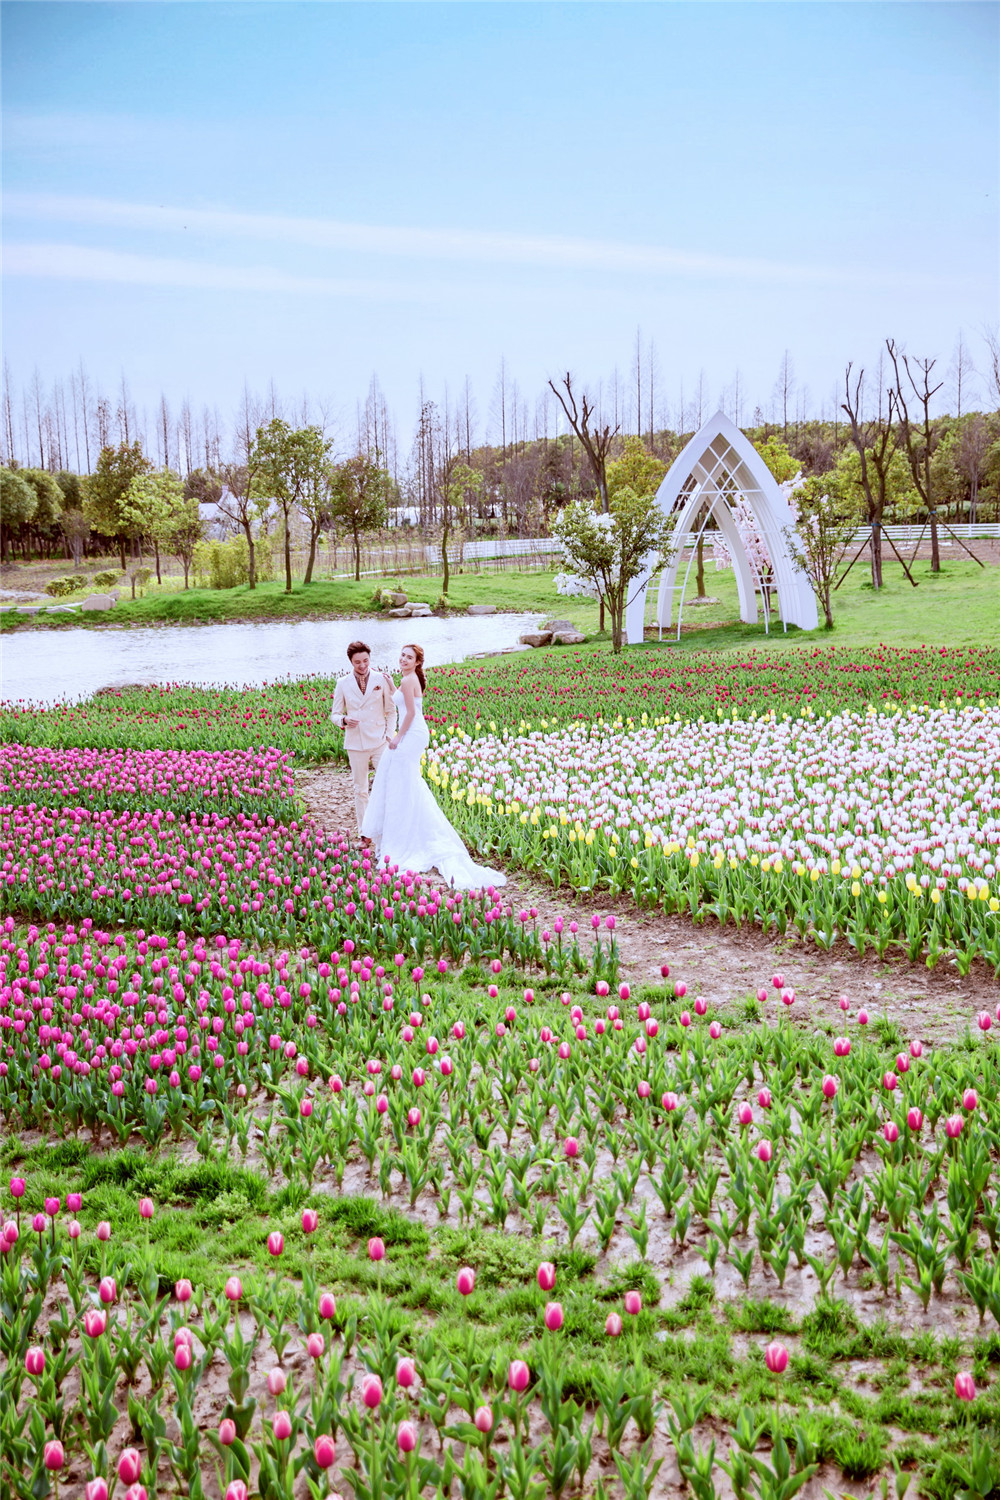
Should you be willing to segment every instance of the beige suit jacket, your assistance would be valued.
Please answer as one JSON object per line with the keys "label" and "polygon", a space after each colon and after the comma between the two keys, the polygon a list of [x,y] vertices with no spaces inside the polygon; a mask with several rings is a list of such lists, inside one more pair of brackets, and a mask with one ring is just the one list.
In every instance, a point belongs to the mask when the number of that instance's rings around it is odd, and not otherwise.
{"label": "beige suit jacket", "polygon": [[[352,670],[340,679],[335,690],[331,718],[334,725],[344,728],[346,750],[374,751],[393,734],[396,724],[396,709],[381,673],[373,670],[369,676],[367,690],[363,695]],[[358,718],[359,724],[354,728],[347,728],[344,723],[346,717]]]}

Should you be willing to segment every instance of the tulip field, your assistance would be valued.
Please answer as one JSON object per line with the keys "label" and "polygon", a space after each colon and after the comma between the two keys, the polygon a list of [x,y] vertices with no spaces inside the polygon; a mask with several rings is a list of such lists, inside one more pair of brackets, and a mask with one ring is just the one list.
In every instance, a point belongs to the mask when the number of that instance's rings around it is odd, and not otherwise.
{"label": "tulip field", "polygon": [[[0,993],[0,1492],[13,1498],[253,1500],[691,1496],[693,1500],[1000,1498],[1000,785],[1000,653],[872,650],[726,659],[550,655],[435,671],[427,698],[438,727],[427,758],[427,779],[471,846],[552,882],[555,917],[497,891],[451,892],[428,874],[387,869],[341,830],[319,826],[296,793],[295,769],[340,751],[327,719],[331,685],[315,679],[244,692],[175,687],[105,693],[82,705],[3,705]],[[657,982],[630,981],[618,943],[623,914],[647,908],[761,928],[784,938],[953,975],[955,1025],[933,1046],[905,1017],[845,995],[805,1006],[774,957],[720,1004],[692,992],[666,950]]]}

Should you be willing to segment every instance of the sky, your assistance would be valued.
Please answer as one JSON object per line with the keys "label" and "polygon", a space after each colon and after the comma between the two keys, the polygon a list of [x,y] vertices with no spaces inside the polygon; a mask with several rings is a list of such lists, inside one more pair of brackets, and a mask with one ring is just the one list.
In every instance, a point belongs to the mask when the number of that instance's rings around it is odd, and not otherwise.
{"label": "sky", "polygon": [[424,397],[453,404],[467,377],[485,430],[501,363],[532,409],[547,380],[568,370],[608,401],[615,374],[629,391],[638,330],[646,366],[655,347],[654,405],[673,424],[701,380],[704,415],[739,392],[741,419],[770,407],[786,350],[801,406],[829,413],[847,361],[871,365],[887,335],[947,370],[961,332],[974,362],[1000,314],[1000,7],[993,3],[812,0],[679,3],[424,3],[174,0],[9,0],[3,4],[4,350],[15,392],[66,377],[82,360],[96,384],[113,392],[124,374],[137,404],[212,405],[228,420],[244,387],[316,403],[345,448],[374,374],[405,436]]}

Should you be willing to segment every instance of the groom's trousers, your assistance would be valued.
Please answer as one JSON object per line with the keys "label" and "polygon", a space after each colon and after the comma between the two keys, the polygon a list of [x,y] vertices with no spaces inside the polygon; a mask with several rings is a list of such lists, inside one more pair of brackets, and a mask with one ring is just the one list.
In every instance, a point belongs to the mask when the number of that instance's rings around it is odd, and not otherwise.
{"label": "groom's trousers", "polygon": [[370,774],[373,773],[387,747],[388,742],[384,741],[373,749],[349,749],[347,753],[352,773],[357,828],[360,835],[363,820],[369,799]]}

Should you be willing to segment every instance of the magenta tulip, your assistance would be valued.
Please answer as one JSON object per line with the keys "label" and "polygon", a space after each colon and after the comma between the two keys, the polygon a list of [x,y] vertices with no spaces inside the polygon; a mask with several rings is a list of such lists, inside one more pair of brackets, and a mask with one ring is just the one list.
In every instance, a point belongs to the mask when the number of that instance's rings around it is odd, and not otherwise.
{"label": "magenta tulip", "polygon": [[181,1303],[185,1303],[192,1299],[193,1289],[191,1281],[186,1278],[181,1278],[175,1284],[174,1291],[176,1299]]}
{"label": "magenta tulip", "polygon": [[142,1464],[141,1458],[137,1449],[130,1447],[123,1450],[119,1458],[117,1469],[118,1477],[122,1483],[127,1485],[137,1482],[140,1476]]}
{"label": "magenta tulip", "polygon": [[767,1369],[773,1374],[780,1374],[784,1372],[789,1362],[789,1356],[787,1348],[779,1342],[772,1342],[765,1348],[765,1361]]}
{"label": "magenta tulip", "polygon": [[45,1443],[43,1451],[43,1461],[45,1469],[49,1471],[56,1471],[63,1467],[65,1460],[64,1448],[62,1442],[58,1440],[51,1440]]}
{"label": "magenta tulip", "polygon": [[318,1212],[314,1209],[307,1208],[303,1210],[302,1217],[302,1228],[304,1233],[311,1234],[315,1232],[318,1226]]}
{"label": "magenta tulip", "polygon": [[279,1410],[275,1415],[272,1426],[275,1439],[284,1442],[291,1436],[292,1428],[292,1420],[290,1414],[284,1410]]}
{"label": "magenta tulip", "polygon": [[100,1300],[103,1304],[108,1305],[113,1304],[117,1299],[117,1290],[115,1278],[111,1276],[106,1276],[101,1279],[98,1290]]}
{"label": "magenta tulip", "polygon": [[399,1425],[397,1431],[397,1445],[401,1453],[408,1454],[414,1452],[418,1445],[417,1431],[413,1423],[408,1420],[402,1420]]}
{"label": "magenta tulip", "polygon": [[508,1374],[508,1384],[511,1390],[516,1393],[523,1393],[530,1383],[530,1373],[527,1364],[522,1360],[515,1360],[510,1363]]}
{"label": "magenta tulip", "polygon": [[377,1374],[367,1374],[362,1383],[362,1399],[366,1409],[373,1410],[378,1408],[383,1398],[383,1388],[381,1380]]}
{"label": "magenta tulip", "polygon": [[334,1295],[328,1292],[323,1292],[319,1298],[318,1305],[319,1317],[329,1320],[334,1318],[336,1314],[336,1301]]}
{"label": "magenta tulip", "polygon": [[218,1434],[220,1443],[224,1446],[232,1446],[237,1437],[237,1428],[234,1420],[230,1418],[224,1418],[220,1421]]}
{"label": "magenta tulip", "polygon": [[246,1483],[240,1479],[234,1479],[229,1483],[225,1492],[224,1500],[248,1500],[248,1489]]}
{"label": "magenta tulip", "polygon": [[44,1373],[46,1362],[44,1350],[39,1346],[30,1346],[26,1352],[25,1359],[25,1366],[28,1374],[33,1377],[39,1377]]}
{"label": "magenta tulip", "polygon": [[641,1312],[642,1306],[641,1295],[636,1289],[626,1291],[624,1298],[624,1304],[625,1312],[631,1316],[636,1316]]}
{"label": "magenta tulip", "polygon": [[976,1389],[972,1375],[967,1372],[960,1372],[956,1375],[954,1385],[955,1393],[959,1400],[966,1402],[972,1402],[976,1396]]}
{"label": "magenta tulip", "polygon": [[459,1270],[456,1281],[457,1289],[462,1296],[467,1296],[471,1294],[474,1289],[475,1283],[475,1271],[469,1267],[464,1267]]}
{"label": "magenta tulip", "polygon": [[383,1260],[386,1254],[384,1242],[380,1237],[373,1237],[368,1240],[367,1250],[369,1258],[373,1261],[377,1262]]}
{"label": "magenta tulip", "polygon": [[544,1321],[546,1329],[551,1332],[559,1331],[563,1327],[564,1317],[562,1305],[556,1301],[550,1301],[546,1303],[544,1314]]}
{"label": "magenta tulip", "polygon": [[267,1237],[267,1249],[269,1254],[273,1257],[278,1257],[283,1253],[284,1245],[284,1239],[282,1234],[278,1231],[271,1231]]}
{"label": "magenta tulip", "polygon": [[544,1291],[551,1291],[555,1284],[556,1272],[554,1264],[550,1262],[543,1262],[538,1265],[537,1278],[539,1288]]}
{"label": "magenta tulip", "polygon": [[102,1310],[90,1309],[84,1314],[84,1331],[89,1338],[97,1338],[104,1334],[107,1326],[107,1315]]}
{"label": "magenta tulip", "polygon": [[313,1456],[318,1467],[323,1470],[329,1469],[336,1462],[336,1450],[334,1438],[328,1434],[319,1434],[314,1441]]}
{"label": "magenta tulip", "polygon": [[102,1476],[96,1476],[87,1481],[84,1490],[84,1500],[108,1500],[108,1487],[107,1482]]}
{"label": "magenta tulip", "polygon": [[763,1139],[759,1143],[756,1149],[756,1154],[759,1160],[763,1162],[768,1162],[772,1159],[773,1153],[773,1149],[771,1143],[768,1139]]}

